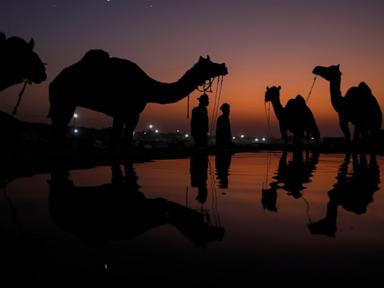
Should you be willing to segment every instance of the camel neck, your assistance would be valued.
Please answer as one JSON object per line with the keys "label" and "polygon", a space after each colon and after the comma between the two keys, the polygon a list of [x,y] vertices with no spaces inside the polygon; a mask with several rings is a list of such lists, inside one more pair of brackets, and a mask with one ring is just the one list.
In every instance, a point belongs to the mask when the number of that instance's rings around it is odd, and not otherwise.
{"label": "camel neck", "polygon": [[272,101],[271,102],[276,116],[279,120],[283,117],[283,113],[284,109],[280,101],[280,98],[277,99]]}
{"label": "camel neck", "polygon": [[331,80],[330,83],[330,89],[331,101],[333,108],[337,111],[339,111],[342,99],[343,99],[341,92],[341,79],[337,79],[335,80]]}
{"label": "camel neck", "polygon": [[194,90],[199,86],[198,82],[191,77],[187,71],[178,81],[171,83],[166,83],[156,82],[153,88],[153,92],[149,97],[149,102],[161,104],[169,104],[177,102],[182,99],[186,97]]}

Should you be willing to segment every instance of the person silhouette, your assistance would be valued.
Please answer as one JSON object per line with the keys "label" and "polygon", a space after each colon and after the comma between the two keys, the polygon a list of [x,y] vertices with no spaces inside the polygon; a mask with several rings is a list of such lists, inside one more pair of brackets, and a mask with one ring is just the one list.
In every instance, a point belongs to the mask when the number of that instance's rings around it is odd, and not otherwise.
{"label": "person silhouette", "polygon": [[232,144],[232,137],[230,121],[229,117],[230,111],[230,105],[227,103],[225,103],[221,105],[220,110],[222,111],[222,115],[219,116],[217,120],[216,127],[216,146],[219,147],[230,147]]}
{"label": "person silhouette", "polygon": [[207,147],[208,141],[207,132],[208,134],[208,112],[207,107],[209,104],[209,99],[207,94],[202,94],[198,99],[200,104],[192,109],[191,130],[191,134],[194,139],[196,149],[197,148],[202,148]]}

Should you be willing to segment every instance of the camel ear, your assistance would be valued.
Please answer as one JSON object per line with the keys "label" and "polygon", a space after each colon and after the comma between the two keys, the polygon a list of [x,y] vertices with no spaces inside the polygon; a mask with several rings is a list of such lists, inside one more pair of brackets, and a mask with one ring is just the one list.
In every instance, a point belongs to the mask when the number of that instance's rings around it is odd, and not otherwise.
{"label": "camel ear", "polygon": [[210,60],[210,56],[208,54],[206,59],[209,60]]}
{"label": "camel ear", "polygon": [[268,91],[271,89],[267,86],[266,89]]}
{"label": "camel ear", "polygon": [[335,65],[337,66],[338,69],[340,66],[340,64]]}
{"label": "camel ear", "polygon": [[278,88],[279,91],[281,88],[280,84],[277,88]]}
{"label": "camel ear", "polygon": [[29,46],[32,51],[34,47],[34,40],[32,37],[30,41],[28,44],[28,46]]}

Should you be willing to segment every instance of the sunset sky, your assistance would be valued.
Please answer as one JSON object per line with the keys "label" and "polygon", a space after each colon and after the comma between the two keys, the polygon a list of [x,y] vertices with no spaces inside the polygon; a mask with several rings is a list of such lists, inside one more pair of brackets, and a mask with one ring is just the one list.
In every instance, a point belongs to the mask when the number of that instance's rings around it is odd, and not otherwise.
{"label": "sunset sky", "polygon": [[[164,82],[174,82],[202,56],[209,55],[214,62],[226,63],[229,73],[224,79],[221,103],[230,102],[233,134],[266,135],[268,131],[264,103],[265,86],[282,85],[281,98],[284,106],[288,99],[300,94],[307,97],[314,76],[311,72],[314,66],[339,64],[342,72],[342,92],[364,80],[370,86],[380,105],[384,108],[384,16],[384,1],[380,0],[248,0],[193,0],[156,0],[61,0],[1,0],[0,5],[0,30],[8,36],[18,36],[28,39],[35,38],[35,50],[47,65],[48,80],[42,84],[28,86],[17,115],[20,120],[49,123],[46,117],[48,110],[48,84],[62,69],[78,61],[88,49],[100,48],[109,52],[111,56],[125,58],[135,62],[154,79]],[[187,98],[175,104],[169,105],[148,104],[141,116],[137,131],[152,122],[160,131],[190,130],[187,115]],[[341,136],[337,120],[337,115],[331,106],[328,82],[318,77],[308,104],[316,117],[322,136]],[[79,108],[78,125],[97,128],[110,126],[112,119],[102,114]],[[10,113],[15,105],[21,84],[0,92],[0,110]],[[272,136],[279,136],[277,120],[272,114]],[[198,91],[190,95],[190,108],[197,105]],[[215,93],[211,93],[210,118],[214,100]]]}

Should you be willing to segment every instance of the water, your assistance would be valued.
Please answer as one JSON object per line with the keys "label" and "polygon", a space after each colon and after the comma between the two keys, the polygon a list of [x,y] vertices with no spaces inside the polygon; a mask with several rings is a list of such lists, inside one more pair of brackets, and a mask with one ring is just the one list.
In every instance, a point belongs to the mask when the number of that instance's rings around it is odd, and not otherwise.
{"label": "water", "polygon": [[193,159],[167,160],[69,171],[58,169],[51,173],[16,179],[7,184],[0,195],[1,270],[3,278],[15,282],[26,279],[32,282],[55,285],[66,283],[110,283],[118,281],[126,284],[157,285],[192,287],[274,284],[278,283],[316,286],[331,285],[339,282],[368,284],[380,279],[384,253],[384,199],[380,182],[383,157],[377,157],[377,162],[346,156],[342,154],[298,155],[275,153],[240,153],[235,155],[209,156],[199,155]]}

